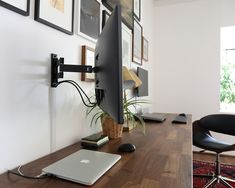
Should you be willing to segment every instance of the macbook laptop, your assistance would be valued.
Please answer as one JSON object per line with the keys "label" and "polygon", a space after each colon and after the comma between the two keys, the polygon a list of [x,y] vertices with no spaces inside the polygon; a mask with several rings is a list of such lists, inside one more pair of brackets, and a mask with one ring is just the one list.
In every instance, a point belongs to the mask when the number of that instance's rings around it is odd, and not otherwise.
{"label": "macbook laptop", "polygon": [[161,122],[165,121],[166,117],[165,114],[161,114],[151,113],[145,113],[140,116],[145,120],[150,121]]}
{"label": "macbook laptop", "polygon": [[56,162],[41,170],[44,172],[55,176],[59,178],[79,183],[87,185],[91,185],[93,184],[107,171],[118,161],[120,160],[121,156],[119,155],[101,152],[82,149],[68,156],[63,159]]}

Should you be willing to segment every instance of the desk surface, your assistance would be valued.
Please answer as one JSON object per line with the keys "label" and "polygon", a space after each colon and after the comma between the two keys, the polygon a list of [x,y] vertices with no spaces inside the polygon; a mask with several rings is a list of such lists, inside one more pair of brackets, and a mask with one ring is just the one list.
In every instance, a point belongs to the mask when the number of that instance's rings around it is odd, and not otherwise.
{"label": "desk surface", "polygon": [[[146,136],[136,130],[129,133],[124,133],[121,139],[112,140],[99,150],[112,153],[117,153],[117,149],[120,144],[128,142],[135,144],[136,148],[136,152],[122,154],[122,159],[115,165],[91,187],[114,188],[163,188],[188,188],[192,187],[192,141],[191,116],[188,116],[188,125],[182,124],[173,125],[171,122],[176,115],[174,114],[167,114],[167,119],[162,123],[146,123]],[[28,188],[62,188],[67,187],[71,188],[86,187],[82,185],[52,177],[41,180],[32,180],[5,173],[5,174],[0,175],[0,187],[9,188],[7,187]],[[40,173],[41,169],[58,160],[80,149],[80,143],[78,143],[67,147],[54,153],[32,162],[22,167],[23,174],[31,175],[36,175]]]}

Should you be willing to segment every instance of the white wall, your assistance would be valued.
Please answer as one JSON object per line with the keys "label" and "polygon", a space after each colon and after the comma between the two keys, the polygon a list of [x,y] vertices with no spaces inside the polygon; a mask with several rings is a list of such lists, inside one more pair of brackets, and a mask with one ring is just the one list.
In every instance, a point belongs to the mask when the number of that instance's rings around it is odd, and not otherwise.
{"label": "white wall", "polygon": [[[148,70],[149,81],[148,86],[149,86],[148,91],[148,97],[142,97],[150,102],[146,105],[143,105],[139,107],[144,111],[152,111],[154,98],[154,82],[155,78],[153,69],[155,62],[155,61],[154,40],[155,36],[153,24],[155,19],[154,6],[154,0],[150,0],[144,1],[142,0],[141,9],[141,24],[143,28],[143,36],[148,40],[149,44],[149,60],[147,61],[143,60],[141,68]],[[140,65],[138,65],[134,63],[132,63],[132,68],[135,68]]]}
{"label": "white wall", "polygon": [[[33,20],[34,10],[34,1],[31,1],[30,16],[26,17],[20,15],[7,9],[0,7],[0,50],[1,65],[0,84],[1,89],[0,96],[0,147],[1,151],[0,164],[0,173],[17,166],[28,162],[54,151],[80,140],[80,138],[100,130],[99,125],[90,129],[89,121],[86,117],[86,109],[81,102],[79,95],[71,85],[61,85],[55,89],[50,89],[50,53],[55,53],[64,58],[66,63],[80,64],[81,54],[81,45],[87,45],[94,48],[96,45],[76,35],[70,36]],[[151,40],[153,37],[152,27],[153,13],[153,1],[149,0],[142,3],[142,23],[144,27],[144,33],[147,39]],[[80,82],[80,74],[74,73],[65,73],[65,78],[73,79],[79,83],[87,93],[92,93],[94,85],[90,83],[84,83]],[[153,64],[153,52],[151,50],[149,64],[143,66],[150,69]],[[150,49],[152,49],[152,42],[150,42]],[[56,137],[52,140],[51,134]]]}
{"label": "white wall", "polygon": [[220,66],[220,28],[226,25],[235,25],[235,13],[231,7],[235,6],[235,1],[231,0],[198,0],[186,2],[164,5],[155,7],[155,48],[156,60],[154,67],[156,83],[154,92],[155,100],[154,110],[158,111],[179,113],[184,112],[189,113],[193,115],[193,119],[197,119],[207,114],[219,112],[219,88]]}
{"label": "white wall", "polygon": [[[169,4],[155,7],[155,47],[156,61],[154,65],[155,77],[156,83],[154,89],[155,103],[154,110],[164,112],[189,113],[193,115],[193,120],[198,119],[208,114],[219,113],[219,101],[220,57],[220,28],[226,26],[235,26],[235,13],[234,9],[235,5],[235,0],[198,0],[179,3]],[[235,138],[230,137],[226,137],[227,141],[233,143]]]}

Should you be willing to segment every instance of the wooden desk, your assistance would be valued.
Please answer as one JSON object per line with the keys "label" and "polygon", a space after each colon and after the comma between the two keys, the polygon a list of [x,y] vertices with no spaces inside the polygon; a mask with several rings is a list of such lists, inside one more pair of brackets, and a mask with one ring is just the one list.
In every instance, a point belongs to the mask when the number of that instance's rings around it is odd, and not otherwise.
{"label": "wooden desk", "polygon": [[[114,188],[188,188],[192,187],[192,141],[191,116],[188,116],[188,125],[172,125],[171,122],[175,115],[173,114],[168,114],[165,123],[146,123],[146,136],[136,130],[130,133],[124,133],[122,139],[112,140],[99,150],[112,153],[117,153],[118,146],[122,143],[129,142],[135,144],[137,150],[133,153],[128,153],[122,154],[122,159],[113,167],[91,187]],[[6,188],[10,187],[25,188],[71,188],[88,187],[82,185],[52,177],[41,180],[32,180],[5,173],[5,174],[0,175],[0,188]],[[35,175],[40,173],[41,169],[58,160],[80,149],[80,143],[77,143],[61,150],[30,163],[21,168],[24,174],[31,175]]]}

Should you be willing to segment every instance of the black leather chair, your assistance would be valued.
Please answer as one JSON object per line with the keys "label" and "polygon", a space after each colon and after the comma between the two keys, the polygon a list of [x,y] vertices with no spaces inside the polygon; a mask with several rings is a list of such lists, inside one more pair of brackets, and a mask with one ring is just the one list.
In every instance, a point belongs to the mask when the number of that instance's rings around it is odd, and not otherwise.
{"label": "black leather chair", "polygon": [[194,176],[212,178],[203,188],[207,188],[212,185],[220,182],[226,186],[227,187],[234,188],[227,182],[235,182],[235,180],[225,177],[221,176],[220,171],[220,166],[219,155],[223,152],[235,150],[235,144],[229,144],[222,141],[218,140],[211,135],[209,131],[213,131],[216,132],[235,136],[235,115],[227,114],[212,114],[214,115],[209,115],[204,117],[201,119],[194,122],[193,123],[193,145],[194,145],[205,150],[207,150],[212,151],[216,153],[216,167],[215,172],[211,175],[198,175],[194,174]]}

